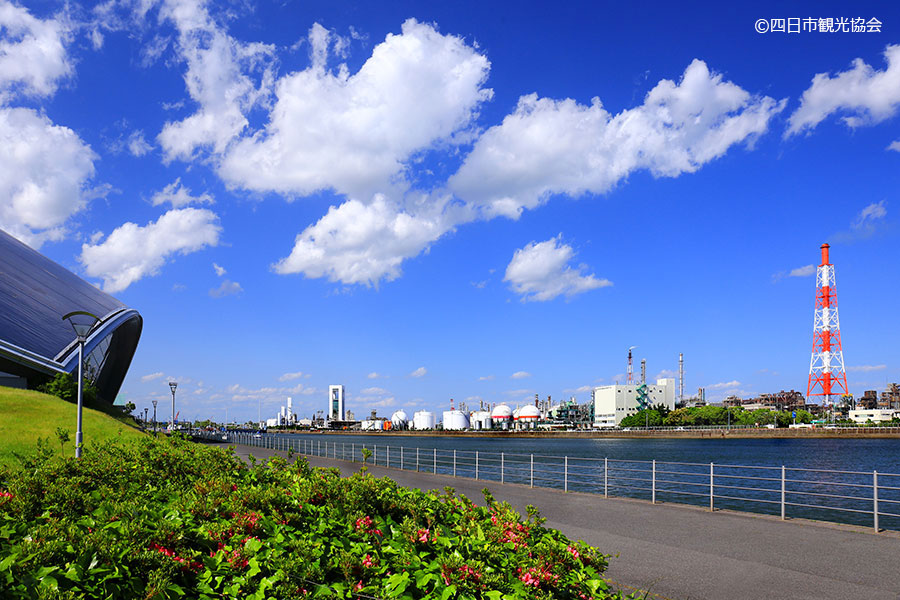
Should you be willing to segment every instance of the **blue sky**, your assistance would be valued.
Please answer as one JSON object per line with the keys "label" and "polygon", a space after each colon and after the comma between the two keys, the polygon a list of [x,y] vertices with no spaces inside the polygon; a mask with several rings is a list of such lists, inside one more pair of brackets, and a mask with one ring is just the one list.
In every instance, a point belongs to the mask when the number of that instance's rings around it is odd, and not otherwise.
{"label": "blue sky", "polygon": [[[205,2],[198,0],[12,3],[0,2],[0,227],[142,312],[144,333],[120,396],[141,408],[170,398],[166,381],[177,380],[181,418],[247,419],[274,414],[290,395],[302,417],[325,408],[328,384],[344,383],[354,413],[446,408],[450,401],[523,403],[537,395],[588,401],[590,386],[624,380],[626,349],[647,360],[649,376],[673,375],[684,352],[687,395],[704,386],[710,400],[807,387],[819,245],[832,244],[849,386],[855,395],[900,379],[896,333],[898,191],[900,187],[900,8],[886,3],[757,3],[741,8],[720,4],[546,2]],[[757,33],[781,17],[817,31]]]}

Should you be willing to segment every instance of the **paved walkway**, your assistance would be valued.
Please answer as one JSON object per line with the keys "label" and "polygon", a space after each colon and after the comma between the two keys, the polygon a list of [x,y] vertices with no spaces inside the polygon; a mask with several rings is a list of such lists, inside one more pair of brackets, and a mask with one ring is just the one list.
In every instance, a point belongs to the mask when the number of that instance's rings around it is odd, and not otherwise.
{"label": "paved walkway", "polygon": [[[374,476],[387,476],[403,486],[441,490],[448,485],[476,502],[483,503],[481,490],[487,486],[498,500],[506,501],[523,514],[528,503],[538,507],[548,526],[559,530],[572,539],[581,539],[604,552],[613,554],[607,576],[625,589],[632,587],[651,592],[652,596],[676,600],[740,600],[745,599],[812,600],[868,600],[881,599],[900,600],[900,534],[893,532],[874,533],[871,529],[799,520],[780,521],[776,518],[723,511],[711,512],[693,507],[616,498],[548,489],[407,471],[383,467],[369,467]],[[312,466],[337,467],[345,475],[358,471],[362,464],[319,457],[307,457]],[[236,445],[236,455],[246,458],[250,453],[260,459],[285,452]]]}

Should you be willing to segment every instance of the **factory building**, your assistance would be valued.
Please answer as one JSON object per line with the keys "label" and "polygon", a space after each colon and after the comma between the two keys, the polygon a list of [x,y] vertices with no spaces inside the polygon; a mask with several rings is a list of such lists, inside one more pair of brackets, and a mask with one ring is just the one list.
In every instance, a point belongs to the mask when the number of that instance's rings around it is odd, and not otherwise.
{"label": "factory building", "polygon": [[592,392],[592,398],[594,406],[594,427],[601,428],[618,426],[623,418],[637,413],[643,408],[649,408],[661,403],[673,411],[675,407],[675,396],[676,388],[675,379],[671,378],[657,379],[656,384],[619,384],[596,387]]}

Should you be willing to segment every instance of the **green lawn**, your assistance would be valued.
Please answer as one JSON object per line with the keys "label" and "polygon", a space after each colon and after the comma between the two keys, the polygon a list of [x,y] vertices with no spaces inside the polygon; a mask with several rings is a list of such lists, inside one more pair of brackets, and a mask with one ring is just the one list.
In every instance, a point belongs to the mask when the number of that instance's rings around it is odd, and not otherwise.
{"label": "green lawn", "polygon": [[[36,446],[38,438],[50,438],[52,448],[59,453],[60,447],[55,432],[57,427],[69,430],[70,441],[65,445],[65,453],[73,455],[76,425],[76,405],[48,395],[33,391],[9,388],[0,386],[0,464],[11,465],[17,462],[13,453],[23,454],[32,451]],[[100,442],[118,437],[133,438],[145,435],[138,429],[102,412],[85,408],[83,412],[83,432],[86,452],[90,451],[90,445],[94,442]]]}

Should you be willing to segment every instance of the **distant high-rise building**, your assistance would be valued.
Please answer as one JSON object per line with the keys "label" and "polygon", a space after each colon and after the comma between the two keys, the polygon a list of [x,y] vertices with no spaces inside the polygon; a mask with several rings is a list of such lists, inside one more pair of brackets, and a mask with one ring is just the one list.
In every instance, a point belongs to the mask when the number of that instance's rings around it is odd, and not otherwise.
{"label": "distant high-rise building", "polygon": [[341,421],[345,420],[344,395],[344,385],[329,385],[329,409],[328,416],[329,420],[334,420]]}

